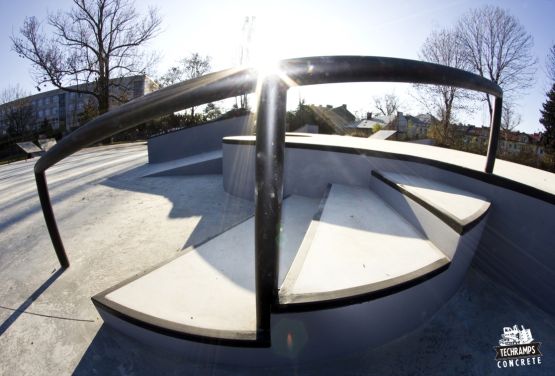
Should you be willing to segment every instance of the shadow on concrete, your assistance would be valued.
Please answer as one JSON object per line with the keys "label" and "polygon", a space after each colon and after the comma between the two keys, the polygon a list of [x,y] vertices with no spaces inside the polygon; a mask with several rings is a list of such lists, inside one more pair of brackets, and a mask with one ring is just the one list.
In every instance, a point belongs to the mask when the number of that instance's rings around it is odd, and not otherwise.
{"label": "shadow on concrete", "polygon": [[[165,197],[172,205],[168,218],[184,218],[199,217],[199,221],[193,231],[184,242],[183,249],[203,242],[242,222],[254,214],[254,202],[235,197],[225,192],[223,188],[222,175],[175,176],[139,178],[135,177],[136,171],[145,167],[142,166],[122,174],[114,176],[106,180],[102,184],[109,187]],[[156,232],[153,228],[153,237]]]}
{"label": "shadow on concrete", "polygon": [[[309,375],[313,376],[330,375],[412,375],[416,376],[445,375],[552,375],[553,368],[551,360],[555,352],[555,328],[553,316],[531,304],[512,291],[496,283],[472,268],[459,291],[426,323],[414,331],[379,347],[363,349],[346,357],[322,359],[315,363],[266,368],[217,365],[217,354],[190,354],[201,359],[197,362],[192,362],[183,354],[143,344],[124,335],[104,325],[100,329],[74,371],[75,375],[227,375]],[[511,326],[515,324],[523,324],[532,330],[535,340],[542,342],[542,364],[516,368],[498,368],[493,347],[497,345],[504,326]]]}
{"label": "shadow on concrete", "polygon": [[214,364],[214,354],[206,354],[206,361],[201,363],[191,362],[185,355],[140,343],[103,324],[72,374],[74,375],[133,375],[137,376],[164,375],[248,375],[259,375],[261,370],[256,368],[224,366]]}
{"label": "shadow on concrete", "polygon": [[43,292],[47,290],[50,285],[63,273],[65,269],[59,269],[55,272],[36,290],[17,308],[13,308],[5,307],[0,305],[0,308],[13,311],[13,312],[0,326],[0,336],[4,334],[9,327],[24,313],[29,314],[43,316],[47,316],[45,315],[28,312],[25,312],[28,308]]}

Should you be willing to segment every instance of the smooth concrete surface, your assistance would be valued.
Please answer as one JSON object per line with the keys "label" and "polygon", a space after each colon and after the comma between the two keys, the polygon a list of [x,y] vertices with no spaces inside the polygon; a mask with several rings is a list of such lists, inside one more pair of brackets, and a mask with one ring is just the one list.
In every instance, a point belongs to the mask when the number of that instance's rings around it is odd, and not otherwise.
{"label": "smooth concrete surface", "polygon": [[228,136],[252,134],[254,127],[253,123],[254,119],[250,116],[242,116],[229,119],[219,120],[153,137],[148,140],[148,157],[149,163],[161,163],[183,158],[198,154],[219,150],[222,148],[221,142],[222,138]]}
{"label": "smooth concrete surface", "polygon": [[[105,300],[132,311],[131,315],[145,315],[151,318],[164,320],[173,324],[185,333],[231,339],[256,339],[256,329],[254,239],[254,217],[251,218],[203,244],[186,250],[184,255],[107,294]],[[283,206],[283,225],[282,230],[285,238],[282,242],[282,266],[288,270],[308,225],[317,209],[317,200],[295,196],[285,199]]]}
{"label": "smooth concrete surface", "polygon": [[449,259],[401,216],[384,203],[381,198],[367,188],[360,188],[334,184],[331,188],[321,218],[310,225],[315,227],[310,238],[306,237],[301,248],[301,252],[297,257],[279,292],[280,302],[284,304],[313,302],[347,297],[380,290],[420,277],[449,263]]}
{"label": "smooth concrete surface", "polygon": [[[460,245],[461,235],[453,229],[442,220],[418,203],[374,176],[370,180],[370,189],[381,197],[381,199],[394,209],[406,220],[428,239],[450,259],[452,260]],[[472,253],[474,254],[480,239],[478,238]]]}
{"label": "smooth concrete surface", "polygon": [[[451,297],[460,286],[477,252],[489,214],[485,216],[472,227],[462,235],[453,229],[429,210],[376,177],[372,176],[370,188],[376,194],[428,239],[451,260],[448,271],[438,278],[439,282],[447,289],[446,296]],[[451,190],[448,186],[443,189]],[[432,184],[431,181],[425,184]],[[433,185],[438,184],[434,181]]]}
{"label": "smooth concrete surface", "polygon": [[[481,172],[484,171],[486,160],[485,156],[456,150],[404,142],[384,140],[377,140],[366,138],[331,135],[312,135],[312,137],[303,138],[297,137],[287,137],[286,142],[293,145],[335,146],[390,153],[396,153],[401,155],[418,157],[462,167]],[[494,174],[498,176],[524,184],[550,193],[555,195],[555,174],[519,164],[497,159],[495,163]],[[250,141],[254,140],[254,136],[240,136],[236,137],[229,137],[229,139]]]}
{"label": "smooth concrete surface", "polygon": [[[344,352],[345,357],[322,356],[311,363],[296,362],[303,347],[303,326],[296,325],[295,333],[282,333],[279,351],[290,359],[291,367],[253,368],[249,362],[243,366],[222,366],[217,364],[220,349],[196,353],[201,360],[190,362],[185,354],[137,342],[103,324],[90,300],[91,296],[162,261],[175,256],[183,247],[197,243],[252,214],[252,203],[228,195],[222,190],[222,176],[174,177],[139,179],[148,168],[145,146],[136,144],[86,149],[56,165],[47,172],[54,208],[72,265],[63,273],[55,271],[58,266],[43,220],[32,173],[33,161],[23,161],[0,166],[0,318],[0,375],[184,375],[260,375],[385,375],[552,375],[555,356],[555,317],[531,302],[531,296],[516,288],[507,289],[498,278],[492,278],[481,269],[471,268],[461,287],[449,302],[434,315],[430,321],[398,339],[383,346]],[[498,370],[492,347],[497,345],[503,326],[525,325],[542,345],[542,365]],[[546,270],[552,270],[549,260],[539,259],[545,269],[539,273],[527,263],[520,269],[500,257],[513,251],[509,237],[494,250],[496,266],[509,266],[506,273],[538,281],[536,289],[546,289],[552,281],[543,279]],[[532,250],[540,240],[535,237],[536,218],[529,224],[510,216],[506,218],[506,231],[496,234],[499,238],[515,231],[522,236],[532,231],[528,237]],[[542,207],[532,199],[525,204],[508,201],[506,210],[520,210],[522,217],[531,218]],[[477,183],[447,175],[448,180],[469,190]],[[524,247],[520,254],[525,260],[533,255]],[[541,219],[547,223],[553,218],[547,210]],[[396,314],[402,318],[406,313],[402,310]],[[426,296],[435,296],[432,288]],[[491,215],[504,216],[503,211]]]}
{"label": "smooth concrete surface", "polygon": [[52,167],[47,173],[53,207],[71,266],[62,273],[58,272],[59,265],[46,228],[36,190],[33,171],[34,161],[23,161],[0,166],[0,287],[0,375],[22,374],[29,375],[72,374],[103,323],[89,298],[94,295],[177,254],[185,247],[198,243],[251,216],[254,211],[253,203],[228,195],[223,191],[221,176],[138,178],[148,171],[146,144],[126,144],[86,149]]}
{"label": "smooth concrete surface", "polygon": [[466,224],[483,214],[490,206],[489,202],[482,197],[447,184],[413,175],[402,174],[378,171],[380,174],[390,181],[427,203],[445,213],[453,217],[460,223]]}
{"label": "smooth concrete surface", "polygon": [[169,161],[154,164],[153,162],[147,171],[145,177],[176,176],[197,175],[222,174],[222,150],[216,150]]}
{"label": "smooth concrete surface", "polygon": [[[479,172],[485,162],[485,157],[436,147],[391,141],[367,140],[354,137],[315,135],[309,137],[286,137],[284,182],[284,194],[296,194],[320,198],[329,183],[334,183],[367,187],[371,184],[371,171],[376,170],[418,176],[444,183],[485,198],[491,203],[487,223],[476,254],[476,265],[489,276],[494,277],[496,281],[527,296],[543,309],[555,314],[555,305],[550,303],[555,300],[555,253],[552,246],[553,220],[555,216],[555,205],[501,186],[495,185],[428,164],[406,161],[398,159],[371,157],[363,155],[308,149],[303,148],[303,144],[310,148],[336,145],[420,157],[464,167]],[[254,145],[224,144],[223,153],[224,157],[223,170],[225,191],[251,201],[254,196]],[[555,194],[555,174],[497,159],[494,173],[505,179],[513,179],[551,194]],[[239,137],[234,140],[253,140],[248,137]]]}

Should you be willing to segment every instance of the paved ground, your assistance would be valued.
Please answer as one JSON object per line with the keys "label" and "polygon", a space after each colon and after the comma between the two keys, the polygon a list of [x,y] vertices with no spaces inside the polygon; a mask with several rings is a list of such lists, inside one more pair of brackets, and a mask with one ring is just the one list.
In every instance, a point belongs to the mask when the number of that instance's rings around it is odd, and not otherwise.
{"label": "paved ground", "polygon": [[[470,271],[461,289],[424,327],[380,348],[370,349],[345,359],[327,359],[321,363],[269,369],[235,368],[189,362],[182,357],[139,344],[103,325],[90,300],[91,296],[136,273],[174,255],[185,246],[193,244],[243,219],[254,211],[251,203],[223,193],[221,176],[149,178],[137,178],[147,169],[146,146],[137,144],[87,149],[53,167],[47,174],[55,211],[72,266],[63,273],[57,272],[58,265],[42,217],[32,174],[33,161],[0,166],[0,375],[53,375],[80,374],[87,375],[212,374],[221,375],[254,374],[362,375],[383,374],[443,375],[448,374],[551,375],[555,373],[555,319],[474,269]],[[542,365],[497,370],[493,348],[497,343],[503,327],[521,324],[531,329],[535,339],[542,342]]]}

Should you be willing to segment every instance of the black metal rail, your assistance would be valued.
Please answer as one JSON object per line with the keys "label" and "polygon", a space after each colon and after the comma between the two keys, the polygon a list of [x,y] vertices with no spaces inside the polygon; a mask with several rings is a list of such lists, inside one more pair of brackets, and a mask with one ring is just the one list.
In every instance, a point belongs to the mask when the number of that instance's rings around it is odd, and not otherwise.
{"label": "black metal rail", "polygon": [[36,162],[35,176],[42,209],[50,236],[62,269],[69,267],[69,261],[59,233],[49,196],[45,173],[49,167],[83,148],[152,119],[190,107],[253,92],[257,86],[261,88],[257,110],[255,244],[257,329],[260,342],[268,342],[270,333],[270,315],[275,302],[277,286],[281,208],[283,192],[283,176],[286,98],[288,86],[291,82],[298,86],[331,83],[362,82],[401,82],[453,86],[486,93],[495,96],[494,114],[491,126],[485,172],[491,174],[494,168],[501,118],[503,92],[499,86],[484,78],[462,70],[430,63],[396,58],[349,56],[313,57],[285,60],[278,63],[280,73],[260,78],[255,69],[249,68],[224,70],[168,87],[134,100],[96,118],[63,139]]}

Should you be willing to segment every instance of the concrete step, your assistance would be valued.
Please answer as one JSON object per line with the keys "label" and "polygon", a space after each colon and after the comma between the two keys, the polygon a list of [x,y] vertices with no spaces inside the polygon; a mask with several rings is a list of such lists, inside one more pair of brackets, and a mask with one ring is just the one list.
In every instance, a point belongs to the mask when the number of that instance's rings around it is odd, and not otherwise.
{"label": "concrete step", "polygon": [[372,191],[366,188],[333,184],[330,189],[320,216],[312,221],[298,253],[279,291],[279,303],[283,305],[306,304],[337,301],[382,292],[407,284],[444,270],[451,261],[423,235]]}
{"label": "concrete step", "polygon": [[430,240],[451,259],[463,247],[468,247],[467,257],[471,258],[482,233],[486,217],[491,204],[485,198],[452,186],[446,183],[424,177],[373,170],[370,185],[371,189],[376,193]]}
{"label": "concrete step", "polygon": [[[127,324],[126,332],[132,335],[140,335],[129,328],[129,323],[133,324],[142,337],[154,333],[207,342],[213,341],[218,342],[256,341],[255,275],[254,254],[254,218],[251,218],[201,245],[187,249],[184,254],[162,265],[124,282],[95,296],[93,300],[105,322],[119,327]],[[292,196],[284,200],[282,222],[284,236],[281,241],[280,268],[288,271],[318,205],[318,200],[299,196]],[[286,275],[280,272],[281,280]]]}
{"label": "concrete step", "polygon": [[222,174],[222,150],[217,150],[198,154],[166,162],[149,164],[145,171],[142,172],[142,177],[168,176],[181,175]]}

